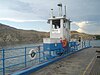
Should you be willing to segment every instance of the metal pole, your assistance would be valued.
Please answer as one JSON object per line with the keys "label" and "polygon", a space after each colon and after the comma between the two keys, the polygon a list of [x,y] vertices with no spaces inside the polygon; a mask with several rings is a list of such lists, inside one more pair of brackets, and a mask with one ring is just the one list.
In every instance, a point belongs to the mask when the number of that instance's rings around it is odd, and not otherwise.
{"label": "metal pole", "polygon": [[26,46],[25,48],[25,68],[27,65],[26,61],[27,63],[26,57],[27,53],[26,55]]}
{"label": "metal pole", "polygon": [[82,42],[82,50],[83,48],[83,40]]}
{"label": "metal pole", "polygon": [[86,39],[84,42],[84,48],[86,48]]}
{"label": "metal pole", "polygon": [[40,50],[40,46],[38,46],[39,56],[39,64],[41,61],[40,62],[41,59]]}
{"label": "metal pole", "polygon": [[68,41],[67,50],[67,54],[71,52],[70,51],[69,43]]}
{"label": "metal pole", "polygon": [[51,18],[53,18],[53,9],[51,9]]}
{"label": "metal pole", "polygon": [[89,41],[89,48],[90,46],[90,39]]}
{"label": "metal pole", "polygon": [[49,50],[49,55],[50,55],[49,59],[51,59],[51,50]]}
{"label": "metal pole", "polygon": [[5,49],[2,49],[2,57],[3,69],[3,73],[2,71],[3,75],[5,75]]}

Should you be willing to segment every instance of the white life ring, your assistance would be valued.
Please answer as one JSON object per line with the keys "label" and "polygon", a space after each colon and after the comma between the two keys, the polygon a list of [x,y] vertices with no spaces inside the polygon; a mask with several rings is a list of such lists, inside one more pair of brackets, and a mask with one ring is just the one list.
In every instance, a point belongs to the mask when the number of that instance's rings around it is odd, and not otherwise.
{"label": "white life ring", "polygon": [[36,55],[37,49],[31,49],[29,52],[29,56],[31,59],[35,59],[36,57]]}

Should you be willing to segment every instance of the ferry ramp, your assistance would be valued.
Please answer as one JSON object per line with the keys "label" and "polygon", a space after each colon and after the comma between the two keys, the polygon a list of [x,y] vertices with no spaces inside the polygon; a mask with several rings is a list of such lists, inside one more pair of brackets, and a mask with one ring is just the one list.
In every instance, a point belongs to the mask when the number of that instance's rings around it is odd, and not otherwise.
{"label": "ferry ramp", "polygon": [[96,55],[96,50],[100,50],[100,48],[87,48],[89,49],[85,49],[69,56],[60,60],[59,61],[52,64],[39,70],[35,72],[30,74],[31,75],[100,75],[100,58],[98,58],[96,57],[97,53]]}

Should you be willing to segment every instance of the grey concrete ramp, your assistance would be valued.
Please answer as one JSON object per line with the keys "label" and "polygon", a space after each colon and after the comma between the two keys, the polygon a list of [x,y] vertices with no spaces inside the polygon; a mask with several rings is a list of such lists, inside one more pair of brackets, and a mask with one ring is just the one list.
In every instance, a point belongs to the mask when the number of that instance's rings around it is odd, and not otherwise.
{"label": "grey concrete ramp", "polygon": [[[90,73],[89,75],[100,75],[100,50],[96,50],[96,58],[97,56],[95,63],[94,63]],[[100,48],[100,47],[99,46],[99,48]]]}
{"label": "grey concrete ramp", "polygon": [[96,55],[96,50],[99,50],[100,48],[87,48],[89,49],[85,49],[76,53],[65,58],[59,61],[54,63],[54,64],[49,65],[46,67],[38,71],[31,74],[32,75],[87,75],[88,74],[89,75],[92,69],[93,64],[95,63]]}
{"label": "grey concrete ramp", "polygon": [[100,58],[97,58],[93,66],[89,75],[100,75]]}

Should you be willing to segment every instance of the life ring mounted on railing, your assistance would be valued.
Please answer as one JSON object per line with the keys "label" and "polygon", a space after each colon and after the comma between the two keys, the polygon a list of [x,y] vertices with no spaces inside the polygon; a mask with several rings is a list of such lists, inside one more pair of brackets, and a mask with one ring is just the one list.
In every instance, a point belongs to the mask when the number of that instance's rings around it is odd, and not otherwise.
{"label": "life ring mounted on railing", "polygon": [[67,40],[63,40],[62,43],[63,47],[66,47],[67,45]]}
{"label": "life ring mounted on railing", "polygon": [[29,56],[31,59],[35,59],[36,57],[37,49],[31,49],[29,52]]}
{"label": "life ring mounted on railing", "polygon": [[67,39],[66,38],[63,40],[61,40],[62,46],[63,48],[67,46]]}

